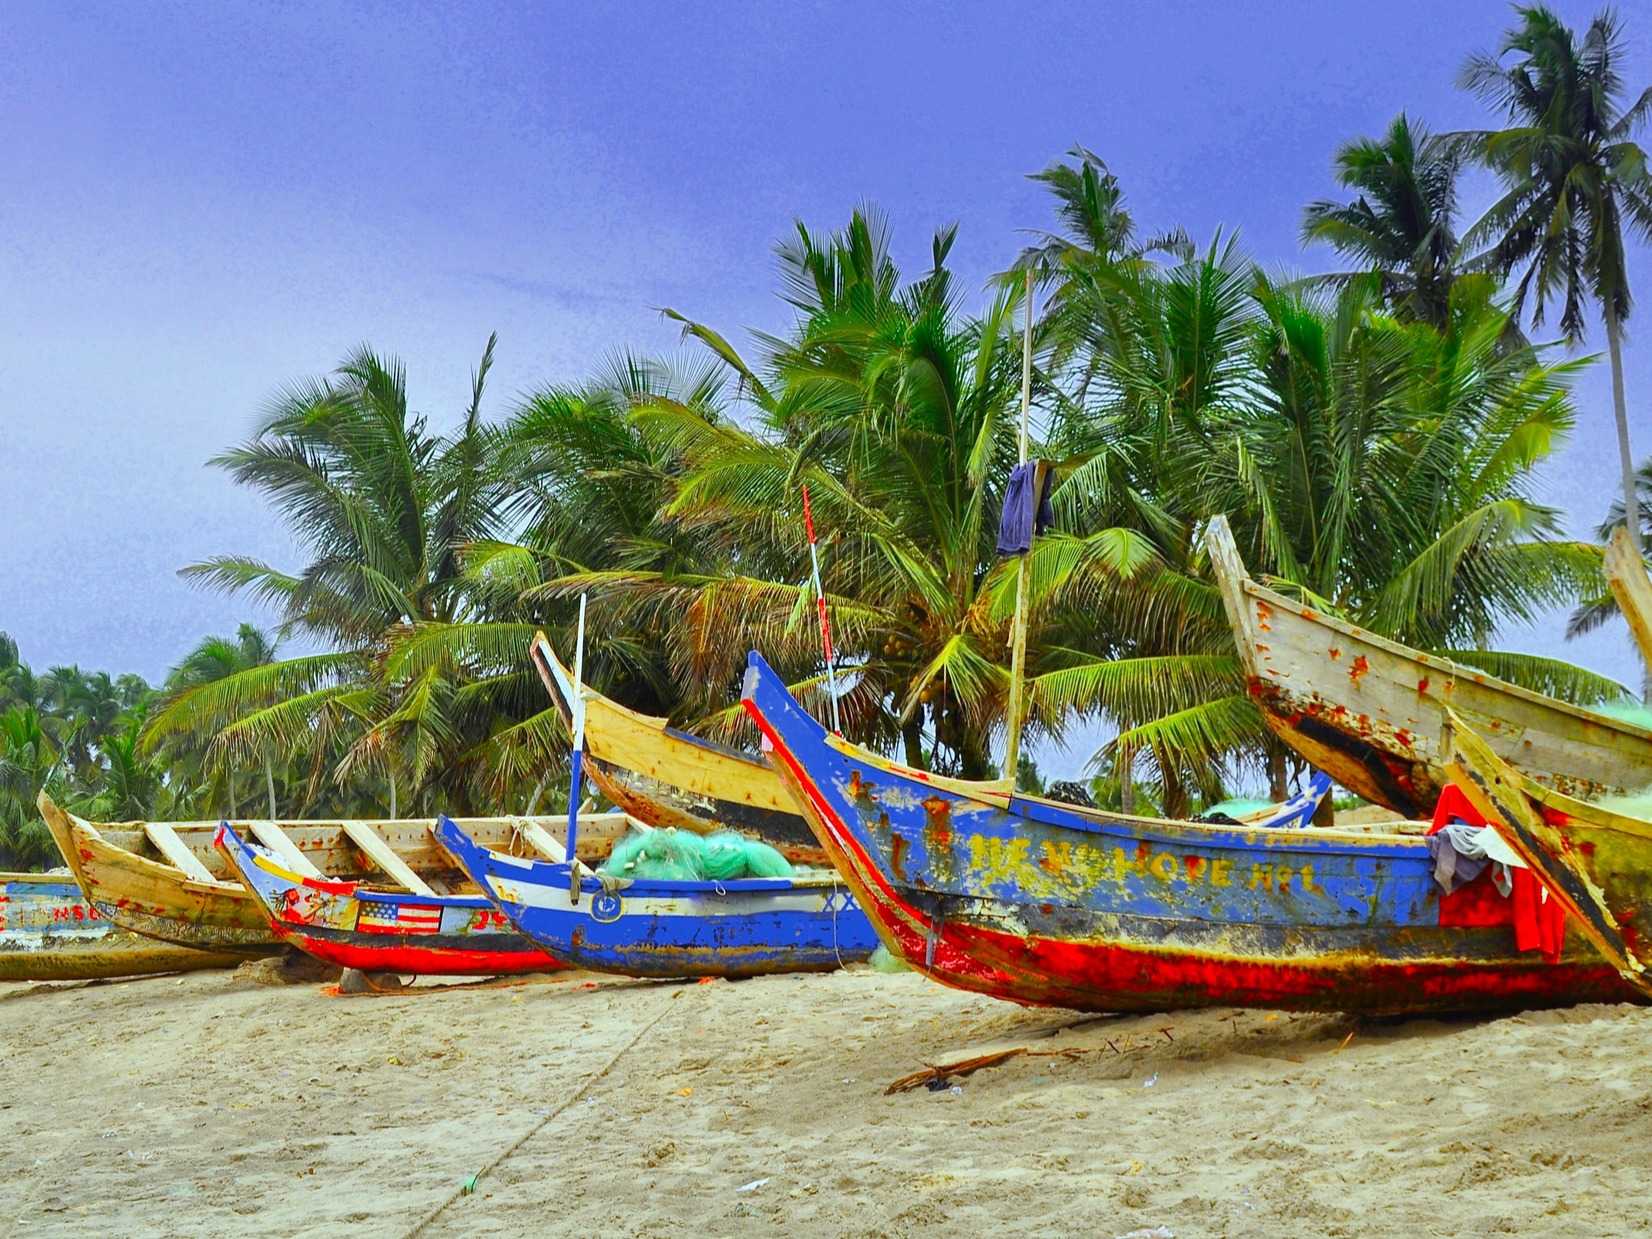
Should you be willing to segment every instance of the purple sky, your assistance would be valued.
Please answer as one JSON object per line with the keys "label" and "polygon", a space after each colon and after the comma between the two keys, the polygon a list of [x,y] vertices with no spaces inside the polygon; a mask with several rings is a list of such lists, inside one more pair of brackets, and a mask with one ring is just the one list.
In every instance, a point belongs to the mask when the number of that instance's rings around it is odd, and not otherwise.
{"label": "purple sky", "polygon": [[[490,330],[501,333],[490,411],[501,417],[521,392],[548,381],[578,381],[610,350],[675,351],[679,336],[654,307],[675,305],[749,343],[743,329],[782,327],[769,250],[797,215],[824,229],[871,200],[891,218],[901,261],[917,271],[935,225],[960,220],[955,262],[968,288],[1008,262],[1026,229],[1051,223],[1045,193],[1024,178],[1081,141],[1110,161],[1144,230],[1183,225],[1200,241],[1227,227],[1265,264],[1311,271],[1332,261],[1296,245],[1302,204],[1334,192],[1329,161],[1341,140],[1380,131],[1402,107],[1437,130],[1480,124],[1485,114],[1452,84],[1467,52],[1493,46],[1512,15],[1504,3],[1277,4],[1154,3],[1062,6],[661,6],[75,5],[14,0],[0,17],[0,279],[7,328],[0,340],[0,487],[8,528],[0,543],[0,623],[37,668],[61,662],[157,677],[202,635],[260,615],[249,603],[191,590],[174,570],[217,552],[255,553],[291,566],[292,548],[261,503],[202,462],[252,429],[266,397],[287,379],[323,372],[363,340],[408,361],[412,402],[441,423],[462,409],[471,368]],[[1580,383],[1581,430],[1546,473],[1546,491],[1582,533],[1599,518],[1617,480],[1605,366]],[[1559,655],[1635,683],[1639,667],[1620,629],[1567,645],[1553,623],[1502,634],[1504,645]],[[1626,354],[1639,454],[1652,453],[1652,348],[1633,336]],[[1652,16],[1630,12],[1632,88],[1652,81]],[[1652,305],[1652,267],[1637,246],[1631,272]],[[1562,2],[1562,14],[1581,25],[1595,6]],[[1488,200],[1485,186],[1470,186],[1469,213]]]}

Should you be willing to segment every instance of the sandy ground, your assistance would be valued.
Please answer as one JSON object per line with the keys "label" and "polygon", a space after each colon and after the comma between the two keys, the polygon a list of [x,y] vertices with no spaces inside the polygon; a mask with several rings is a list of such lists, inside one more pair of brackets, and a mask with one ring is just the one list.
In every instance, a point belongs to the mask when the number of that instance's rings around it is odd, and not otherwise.
{"label": "sandy ground", "polygon": [[[1613,1235],[1643,1232],[1652,1210],[1652,1095],[1637,1077],[1652,1064],[1652,1010],[1597,1007],[1483,1020],[1386,1023],[1253,1012],[1207,1012],[1113,1019],[1025,1009],[949,991],[916,976],[857,969],[842,974],[703,984],[652,984],[578,975],[353,997],[330,996],[320,985],[260,986],[221,972],[113,983],[0,985],[0,1234],[306,1234],[425,1235],[776,1233],[831,1236],[1020,1233],[1223,1235]],[[930,1061],[1013,1044],[1040,1050],[956,1081],[956,1088],[885,1096],[886,1084]]]}

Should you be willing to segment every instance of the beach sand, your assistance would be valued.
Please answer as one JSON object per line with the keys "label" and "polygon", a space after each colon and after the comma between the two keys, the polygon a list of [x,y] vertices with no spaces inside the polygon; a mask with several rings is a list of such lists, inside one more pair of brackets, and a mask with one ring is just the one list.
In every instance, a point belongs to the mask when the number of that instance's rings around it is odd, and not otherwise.
{"label": "beach sand", "polygon": [[[1652,1093],[1636,1078],[1652,1064],[1652,1010],[1600,1006],[1482,1020],[1389,1022],[1228,1010],[1113,1019],[1022,1008],[945,989],[914,974],[847,973],[700,984],[659,984],[577,975],[349,997],[315,984],[267,986],[224,972],[83,985],[0,985],[0,1232],[19,1235],[118,1234],[402,1235],[681,1234],[913,1235],[1047,1232],[1113,1236],[1162,1226],[1179,1239],[1220,1235],[1614,1235],[1644,1232],[1652,1201],[1644,1154],[1652,1134]],[[884,1095],[887,1084],[930,1061],[1023,1044],[1039,1050],[955,1081],[956,1089]]]}

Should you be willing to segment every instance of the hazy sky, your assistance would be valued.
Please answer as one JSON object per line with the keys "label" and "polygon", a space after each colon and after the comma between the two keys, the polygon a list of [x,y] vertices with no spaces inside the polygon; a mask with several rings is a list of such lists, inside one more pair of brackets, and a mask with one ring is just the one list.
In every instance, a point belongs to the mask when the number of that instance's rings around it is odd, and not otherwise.
{"label": "hazy sky", "polygon": [[[1143,229],[1234,230],[1264,264],[1310,270],[1331,261],[1296,244],[1302,204],[1331,193],[1330,158],[1341,140],[1380,132],[1401,108],[1439,130],[1481,124],[1484,112],[1452,83],[1466,53],[1494,45],[1512,15],[1505,3],[1132,3],[1061,6],[755,5],[91,5],[11,0],[0,13],[0,287],[7,328],[0,337],[0,623],[37,668],[61,662],[157,677],[203,634],[262,616],[250,603],[196,591],[174,576],[179,566],[220,552],[250,553],[293,565],[292,548],[263,505],[203,462],[253,429],[266,398],[285,380],[323,372],[361,341],[406,359],[413,405],[442,422],[463,408],[469,373],[490,330],[501,334],[490,409],[498,417],[535,384],[581,379],[611,350],[675,351],[679,335],[656,311],[674,305],[735,335],[788,321],[774,290],[771,247],[797,216],[826,229],[869,200],[889,216],[902,262],[916,271],[936,225],[961,222],[954,260],[973,288],[1051,218],[1044,192],[1025,178],[1080,141],[1109,160]],[[1580,382],[1581,429],[1546,473],[1546,492],[1581,534],[1600,517],[1618,479],[1605,366]],[[1502,634],[1504,645],[1559,655],[1634,682],[1639,667],[1621,630],[1567,645],[1553,623]],[[1652,346],[1632,334],[1627,384],[1640,454],[1652,453]],[[1652,15],[1630,11],[1632,87],[1652,82]],[[1637,247],[1631,273],[1652,305],[1652,265]],[[1580,25],[1595,6],[1559,4]]]}

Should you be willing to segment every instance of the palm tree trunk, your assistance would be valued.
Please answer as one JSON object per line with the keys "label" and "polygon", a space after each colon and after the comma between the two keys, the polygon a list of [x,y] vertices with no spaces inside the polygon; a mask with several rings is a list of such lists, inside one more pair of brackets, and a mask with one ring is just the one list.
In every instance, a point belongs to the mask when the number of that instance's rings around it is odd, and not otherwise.
{"label": "palm tree trunk", "polygon": [[266,777],[266,784],[268,804],[268,816],[272,821],[277,815],[275,786],[273,778],[273,768],[270,756],[266,752],[264,760],[264,770]]}
{"label": "palm tree trunk", "polygon": [[1288,797],[1286,755],[1278,745],[1269,745],[1267,753],[1269,768],[1270,797],[1277,802],[1281,802]]}
{"label": "palm tree trunk", "polygon": [[[1608,305],[1605,315],[1612,375],[1614,411],[1622,476],[1625,522],[1631,545],[1638,556],[1642,553],[1640,516],[1634,464],[1627,418],[1621,352],[1621,325],[1615,312]],[[1652,702],[1652,664],[1643,667],[1642,702]]]}
{"label": "palm tree trunk", "polygon": [[1187,816],[1187,796],[1179,771],[1171,764],[1160,759],[1160,767],[1164,790],[1163,814],[1166,818],[1181,819]]}
{"label": "palm tree trunk", "polygon": [[389,807],[389,814],[391,819],[398,819],[398,797],[397,786],[394,772],[390,770],[388,777],[390,798]]}
{"label": "palm tree trunk", "polygon": [[546,785],[549,775],[547,774],[541,777],[534,789],[529,801],[524,815],[530,817],[535,814]]}
{"label": "palm tree trunk", "polygon": [[1136,811],[1136,799],[1134,781],[1134,755],[1127,750],[1121,750],[1115,758],[1119,784],[1120,808],[1124,814],[1133,815]]}
{"label": "palm tree trunk", "polygon": [[1608,308],[1606,314],[1606,325],[1612,374],[1614,410],[1621,466],[1625,519],[1631,544],[1637,554],[1641,553],[1641,524],[1635,480],[1635,470],[1629,434],[1621,353],[1621,326],[1614,311]]}
{"label": "palm tree trunk", "polygon": [[920,704],[913,717],[901,726],[906,765],[910,768],[920,770],[925,768],[924,763],[922,742],[923,706]]}

